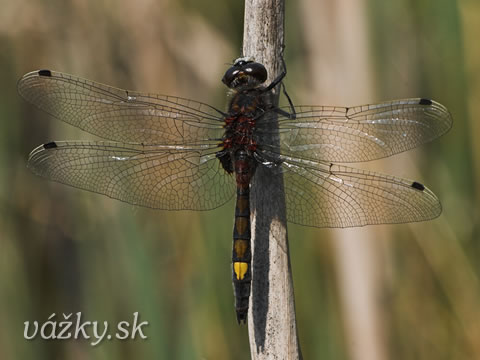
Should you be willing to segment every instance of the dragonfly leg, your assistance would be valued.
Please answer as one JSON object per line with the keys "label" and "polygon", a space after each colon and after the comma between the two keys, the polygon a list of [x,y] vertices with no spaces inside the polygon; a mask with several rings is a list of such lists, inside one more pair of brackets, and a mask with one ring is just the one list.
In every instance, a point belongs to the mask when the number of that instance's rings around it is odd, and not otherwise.
{"label": "dragonfly leg", "polygon": [[288,113],[285,111],[283,112],[287,113],[289,118],[292,120],[296,119],[296,111],[292,101],[287,92],[284,83],[282,82],[281,84],[283,92],[288,101],[291,112],[289,113]]}
{"label": "dragonfly leg", "polygon": [[218,152],[217,151],[216,156],[219,160],[223,168],[227,173],[231,174],[234,170],[231,156],[229,152],[225,150],[222,150]]}
{"label": "dragonfly leg", "polygon": [[289,112],[279,108],[274,108],[273,111],[279,115],[281,115],[288,118],[293,120],[294,119],[296,118],[296,114],[294,113],[289,113]]}
{"label": "dragonfly leg", "polygon": [[263,91],[266,92],[267,92],[271,90],[277,86],[278,84],[282,82],[287,73],[287,70],[285,62],[282,55],[282,58],[281,56],[283,70]]}
{"label": "dragonfly leg", "polygon": [[277,78],[273,80],[271,84],[264,89],[264,92],[271,90],[279,84],[281,85],[283,94],[284,94],[288,101],[291,112],[289,113],[281,109],[275,110],[278,114],[285,116],[293,120],[296,118],[296,113],[295,108],[291,99],[286,90],[286,87],[282,81],[285,77],[287,73],[287,69],[286,64],[284,60],[283,53],[284,47],[283,45],[281,58],[283,70]]}

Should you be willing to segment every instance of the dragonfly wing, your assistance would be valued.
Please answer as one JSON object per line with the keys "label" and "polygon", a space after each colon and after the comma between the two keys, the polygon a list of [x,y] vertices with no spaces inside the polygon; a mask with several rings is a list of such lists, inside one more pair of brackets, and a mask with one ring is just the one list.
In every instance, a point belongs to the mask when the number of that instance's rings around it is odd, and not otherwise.
{"label": "dragonfly wing", "polygon": [[42,145],[33,150],[29,157],[28,166],[37,175],[75,187],[98,193],[136,205],[158,209],[177,210],[206,210],[215,208],[227,202],[235,193],[235,180],[223,170],[212,149],[176,147],[147,146],[109,142],[85,142],[81,141],[65,142],[61,141]]}
{"label": "dragonfly wing", "polygon": [[433,192],[418,182],[358,169],[332,164],[316,162],[284,157],[281,166],[284,177],[288,220],[298,224],[319,227],[351,227],[378,224],[402,223],[429,220],[441,215],[441,204]]}
{"label": "dragonfly wing", "polygon": [[319,161],[338,162],[362,162],[387,157],[411,149],[436,138],[447,132],[452,126],[452,116],[444,106],[432,100],[416,98],[412,99],[398,100],[372,105],[367,105],[352,107],[314,106],[296,106],[297,113],[295,119],[280,118],[278,131],[271,131],[271,115],[267,115],[263,122],[259,121],[257,133],[260,138],[259,143],[263,145],[266,149],[291,156]]}
{"label": "dragonfly wing", "polygon": [[63,73],[47,70],[41,70],[28,73],[21,78],[18,83],[18,91],[23,98],[49,114],[74,126],[105,139],[116,141],[155,144],[169,144],[192,143],[205,140],[217,141],[223,134],[223,124],[221,112],[210,106],[196,101],[163,95],[147,94],[120,89]]}

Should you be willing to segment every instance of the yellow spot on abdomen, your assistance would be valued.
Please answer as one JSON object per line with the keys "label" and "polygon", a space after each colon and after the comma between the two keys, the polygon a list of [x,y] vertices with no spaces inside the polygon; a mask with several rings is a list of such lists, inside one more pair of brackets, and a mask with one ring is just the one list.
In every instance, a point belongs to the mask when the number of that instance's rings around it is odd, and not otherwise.
{"label": "yellow spot on abdomen", "polygon": [[234,270],[237,280],[242,280],[244,277],[248,269],[248,263],[242,262],[233,262]]}

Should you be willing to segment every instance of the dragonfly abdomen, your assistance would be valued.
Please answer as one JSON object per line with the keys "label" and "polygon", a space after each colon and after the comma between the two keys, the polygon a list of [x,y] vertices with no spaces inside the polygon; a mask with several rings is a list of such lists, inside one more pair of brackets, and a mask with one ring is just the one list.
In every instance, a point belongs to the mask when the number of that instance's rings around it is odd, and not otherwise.
{"label": "dragonfly abdomen", "polygon": [[251,251],[251,235],[250,212],[250,182],[255,169],[254,161],[245,150],[238,150],[235,156],[234,166],[237,185],[237,196],[235,210],[235,221],[233,233],[232,265],[233,269],[233,281],[235,297],[235,305],[237,316],[237,321],[245,323],[248,311],[251,282],[251,260],[252,256]]}

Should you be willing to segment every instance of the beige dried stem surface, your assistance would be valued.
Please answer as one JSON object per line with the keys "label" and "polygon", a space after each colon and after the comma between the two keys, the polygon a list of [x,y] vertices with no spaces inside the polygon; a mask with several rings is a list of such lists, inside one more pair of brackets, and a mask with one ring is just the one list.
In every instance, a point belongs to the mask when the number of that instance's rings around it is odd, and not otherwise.
{"label": "beige dried stem surface", "polygon": [[[302,359],[297,335],[292,276],[289,257],[286,222],[285,195],[283,191],[283,179],[281,175],[266,167],[259,167],[254,177],[251,192],[252,210],[252,224],[253,276],[248,325],[252,359]],[[268,83],[277,77],[283,68],[281,60],[284,35],[284,1],[246,0],[245,5],[245,15],[243,49],[244,55],[253,57],[256,61],[264,64],[269,74]],[[273,95],[278,103],[279,87]]]}

